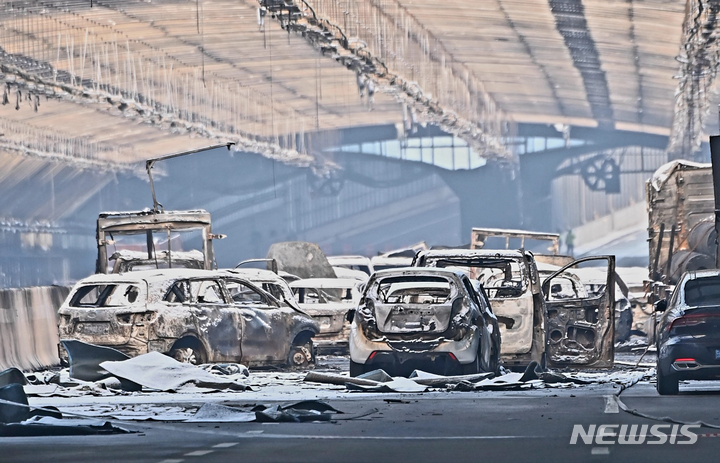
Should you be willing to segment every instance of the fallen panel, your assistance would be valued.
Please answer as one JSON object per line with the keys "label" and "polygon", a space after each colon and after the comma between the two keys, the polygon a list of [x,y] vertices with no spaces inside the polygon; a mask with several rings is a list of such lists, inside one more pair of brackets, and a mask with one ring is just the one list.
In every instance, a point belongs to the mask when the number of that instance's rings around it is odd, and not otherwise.
{"label": "fallen panel", "polygon": [[10,384],[17,384],[24,385],[29,384],[24,374],[18,368],[12,367],[1,372],[0,373],[0,387],[6,386]]}
{"label": "fallen panel", "polygon": [[244,411],[233,407],[229,407],[224,405],[211,403],[206,403],[193,415],[194,416],[184,421],[191,422],[248,422],[255,421],[256,417],[256,413],[251,411]]}
{"label": "fallen panel", "polygon": [[262,405],[253,408],[257,422],[299,422],[322,421],[330,421],[334,414],[342,414],[343,412],[336,409],[324,402],[316,400],[307,400],[284,406],[280,406],[266,407]]}
{"label": "fallen panel", "polygon": [[95,345],[76,340],[65,339],[60,341],[62,345],[68,353],[69,367],[69,373],[70,377],[84,381],[97,381],[112,376],[106,370],[100,367],[100,363],[107,361],[121,361],[129,359],[129,356],[115,349]]}
{"label": "fallen panel", "polygon": [[351,391],[374,392],[385,392],[408,393],[415,393],[426,392],[429,388],[429,386],[422,385],[410,379],[402,377],[394,377],[391,381],[385,382],[372,386],[367,386],[348,383],[346,385],[347,389]]}
{"label": "fallen panel", "polygon": [[[30,417],[30,410],[28,406],[28,401],[22,385],[18,384],[10,384],[1,388],[0,389],[0,419],[0,423],[15,423],[23,421]],[[6,402],[15,403],[19,405],[14,405]]]}
{"label": "fallen panel", "polygon": [[176,360],[158,352],[151,352],[128,360],[120,361],[104,361],[99,365],[115,376],[134,382],[148,388],[164,391],[175,391],[185,385],[191,384],[201,388],[217,389],[222,390],[226,389],[242,391],[248,389],[247,385],[239,383],[232,379],[223,378],[213,375],[202,369],[188,363],[181,363]]}

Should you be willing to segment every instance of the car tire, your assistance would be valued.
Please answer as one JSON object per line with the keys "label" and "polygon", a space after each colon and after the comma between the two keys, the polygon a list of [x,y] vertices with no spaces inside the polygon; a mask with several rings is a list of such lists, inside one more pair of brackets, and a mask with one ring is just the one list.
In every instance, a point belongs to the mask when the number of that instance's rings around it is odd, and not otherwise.
{"label": "car tire", "polygon": [[679,379],[677,375],[671,374],[667,375],[662,372],[662,368],[658,366],[656,369],[657,372],[656,377],[656,384],[657,390],[660,395],[674,395],[678,394],[679,390]]}
{"label": "car tire", "polygon": [[350,376],[352,377],[356,377],[361,375],[365,373],[366,367],[364,364],[357,363],[351,360],[350,361],[350,367],[349,365],[350,372]]}
{"label": "car tire", "polygon": [[312,344],[308,343],[303,345],[293,345],[290,349],[288,360],[288,366],[295,368],[304,368],[309,366],[310,362],[308,358],[309,353],[312,359]]}
{"label": "car tire", "polygon": [[194,365],[199,365],[205,363],[204,354],[198,349],[194,347],[190,346],[186,346],[182,347],[176,347],[171,350],[168,355],[176,360],[181,363],[186,363]]}

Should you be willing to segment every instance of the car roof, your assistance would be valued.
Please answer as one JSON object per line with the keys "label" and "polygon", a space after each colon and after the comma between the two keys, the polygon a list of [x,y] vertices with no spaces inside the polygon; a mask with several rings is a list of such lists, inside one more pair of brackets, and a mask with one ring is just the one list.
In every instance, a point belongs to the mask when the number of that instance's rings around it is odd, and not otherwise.
{"label": "car roof", "polygon": [[366,264],[370,262],[370,258],[364,256],[356,255],[337,255],[335,256],[327,256],[327,260],[330,262],[341,262],[348,263],[352,261],[359,263]]}
{"label": "car roof", "polygon": [[720,276],[720,269],[706,269],[704,270],[697,270],[689,272],[688,273],[689,278],[692,279],[709,277]]}
{"label": "car roof", "polygon": [[172,268],[170,269],[156,269],[128,272],[116,274],[95,274],[80,280],[78,283],[88,284],[99,283],[121,283],[138,282],[143,281],[149,283],[176,279],[191,278],[237,277],[243,277],[227,270],[209,270],[178,268]]}
{"label": "car roof", "polygon": [[524,258],[523,253],[519,250],[507,250],[485,249],[447,249],[445,250],[431,250],[421,251],[418,256],[442,258],[445,257],[449,258],[456,257],[481,257],[516,258]]}
{"label": "car roof", "polygon": [[458,278],[469,275],[466,271],[456,268],[417,267],[400,267],[396,268],[376,271],[374,274],[375,279],[388,277],[391,276],[414,275],[441,276],[449,277],[454,276]]}
{"label": "car roof", "polygon": [[354,278],[310,278],[306,279],[302,279],[294,281],[289,284],[291,288],[325,288],[329,289],[334,288],[353,288],[362,283],[362,281]]}
{"label": "car roof", "polygon": [[258,281],[271,282],[275,282],[284,281],[281,276],[275,273],[270,270],[263,269],[247,268],[242,268],[238,269],[231,269],[227,271],[232,274],[254,280]]}

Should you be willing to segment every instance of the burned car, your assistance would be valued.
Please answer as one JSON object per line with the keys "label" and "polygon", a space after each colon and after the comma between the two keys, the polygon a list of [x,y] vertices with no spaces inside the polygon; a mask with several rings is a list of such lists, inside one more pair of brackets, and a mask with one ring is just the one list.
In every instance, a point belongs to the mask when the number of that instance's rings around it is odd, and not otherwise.
{"label": "burned car", "polygon": [[348,339],[350,331],[350,326],[346,319],[348,312],[356,307],[360,297],[360,289],[364,284],[353,278],[346,279],[340,278],[312,278],[308,279],[300,279],[289,284],[302,310],[313,318],[320,325],[320,333],[313,338],[318,351],[346,352],[348,348]]}
{"label": "burned car", "polygon": [[519,250],[448,249],[423,251],[418,254],[413,262],[414,267],[459,268],[468,271],[473,279],[478,280],[488,295],[492,309],[498,320],[502,339],[501,358],[505,366],[523,368],[533,360],[544,364],[545,343],[544,304],[537,268],[532,253]]}
{"label": "burned car", "polygon": [[657,328],[657,392],[662,395],[673,395],[679,393],[679,380],[720,380],[720,270],[704,270],[683,273],[669,300],[662,299],[656,303],[656,310],[662,313]]}
{"label": "burned car", "polygon": [[[197,364],[209,362],[240,362],[250,366],[284,365],[303,366],[313,361],[312,337],[320,331],[318,325],[308,316],[236,272],[180,269],[164,269],[108,275],[99,274],[88,277],[77,283],[59,310],[59,333],[61,339],[76,339],[84,342],[113,348],[131,356],[157,351],[168,354],[180,361]],[[61,348],[61,358],[66,357]]]}
{"label": "burned car", "polygon": [[434,267],[456,267],[468,270],[482,285],[488,294],[494,312],[497,316],[503,341],[501,358],[507,367],[522,367],[533,360],[553,366],[596,367],[611,367],[614,359],[614,327],[612,321],[614,317],[614,284],[607,284],[598,293],[588,294],[580,279],[569,276],[576,265],[587,263],[605,263],[606,283],[612,282],[614,256],[602,256],[580,259],[560,268],[541,281],[533,253],[522,250],[455,250],[422,251],[415,259],[415,265]]}
{"label": "burned car", "polygon": [[[543,280],[542,286],[546,299],[547,360],[550,365],[562,367],[609,368],[613,366],[614,360],[615,292],[615,256],[594,256],[579,259],[558,269]],[[590,269],[596,278],[602,278],[602,284],[589,285],[587,281],[581,279],[583,286],[558,296],[552,289],[561,285],[573,275],[576,281],[578,273],[586,273]]]}
{"label": "burned car", "polygon": [[350,312],[351,326],[349,342],[351,376],[356,376],[381,367],[393,375],[406,375],[417,369],[440,374],[465,374],[497,371],[500,351],[500,334],[495,316],[491,312],[486,294],[476,292],[467,274],[460,270],[419,268],[408,267],[375,272],[368,282],[357,309]]}

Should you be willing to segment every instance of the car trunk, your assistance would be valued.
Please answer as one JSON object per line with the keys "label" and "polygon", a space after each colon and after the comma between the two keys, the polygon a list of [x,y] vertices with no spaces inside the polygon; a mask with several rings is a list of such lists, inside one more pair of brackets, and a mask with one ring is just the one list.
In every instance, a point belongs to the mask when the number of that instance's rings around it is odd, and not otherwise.
{"label": "car trunk", "polygon": [[446,303],[442,304],[379,304],[375,306],[375,314],[378,330],[383,333],[390,334],[419,333],[441,333],[446,331],[450,324],[452,304]]}

